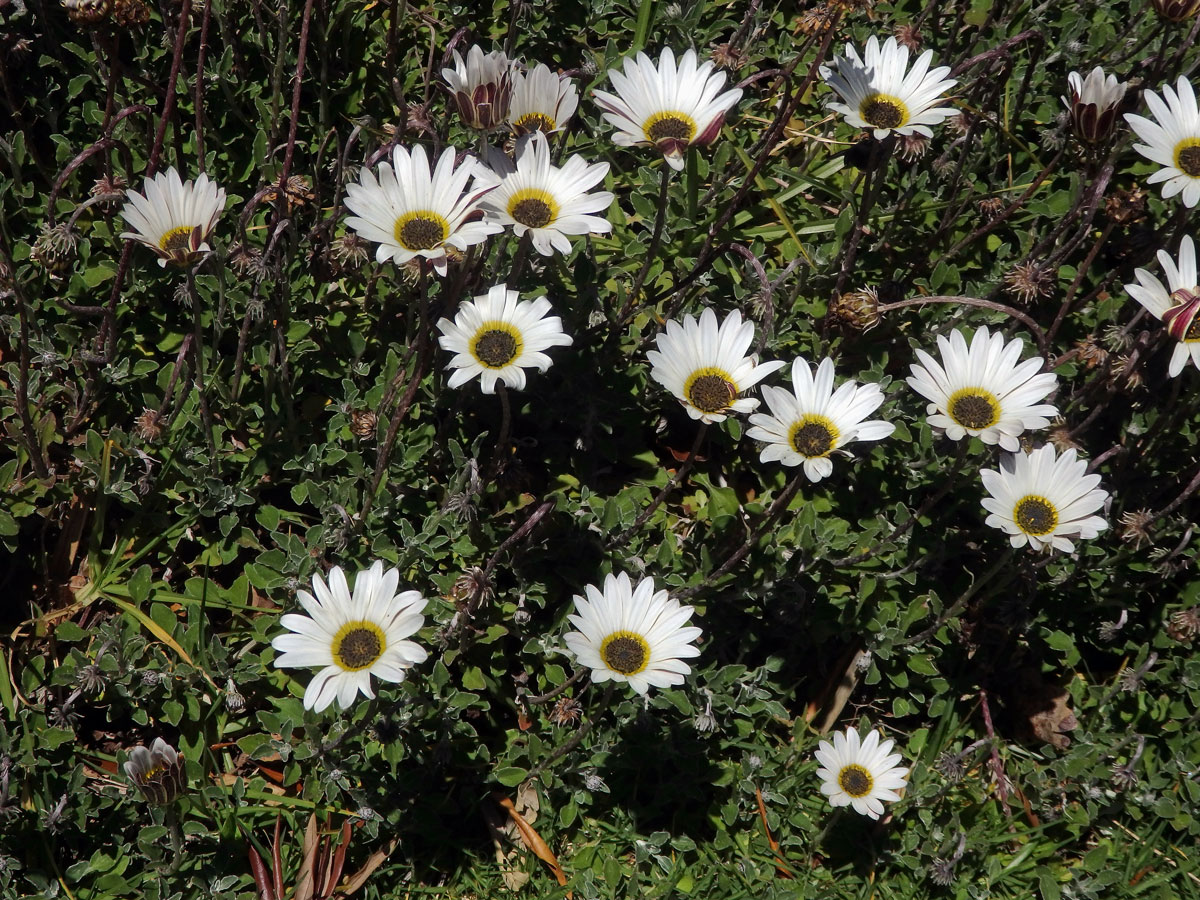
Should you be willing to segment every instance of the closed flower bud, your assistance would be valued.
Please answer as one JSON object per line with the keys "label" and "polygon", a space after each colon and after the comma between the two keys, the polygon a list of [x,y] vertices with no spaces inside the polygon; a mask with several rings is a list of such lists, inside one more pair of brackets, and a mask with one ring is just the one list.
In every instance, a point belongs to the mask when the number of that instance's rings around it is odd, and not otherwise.
{"label": "closed flower bud", "polygon": [[1084,78],[1074,71],[1068,75],[1069,96],[1063,96],[1062,100],[1068,111],[1072,127],[1077,138],[1089,144],[1106,143],[1112,136],[1118,113],[1128,86],[1113,75],[1106,76],[1098,65]]}

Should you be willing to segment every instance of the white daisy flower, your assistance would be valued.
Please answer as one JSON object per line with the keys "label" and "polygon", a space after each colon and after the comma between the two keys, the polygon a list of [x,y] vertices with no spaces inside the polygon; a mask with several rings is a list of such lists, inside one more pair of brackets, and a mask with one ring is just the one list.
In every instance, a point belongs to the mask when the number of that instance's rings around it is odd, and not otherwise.
{"label": "white daisy flower", "polygon": [[321,712],[336,700],[341,709],[348,708],[359,692],[373,699],[372,674],[386,682],[403,682],[407,669],[426,660],[427,650],[407,638],[417,632],[424,623],[423,611],[427,602],[418,591],[397,592],[399,573],[397,569],[384,570],[382,561],[377,561],[356,576],[353,596],[340,566],[330,570],[328,586],[318,573],[313,579],[314,594],[299,589],[296,599],[309,615],[288,614],[281,617],[280,624],[289,631],[272,639],[272,647],[281,653],[274,661],[275,667],[323,667],[307,687],[303,700],[305,708]]}
{"label": "white daisy flower", "polygon": [[1044,361],[1037,356],[1018,364],[1023,342],[1019,338],[1006,343],[1001,333],[991,334],[985,326],[975,332],[969,350],[962,332],[955,329],[948,338],[939,335],[937,340],[942,359],[941,364],[921,349],[915,351],[920,364],[913,364],[906,383],[929,401],[927,408],[929,425],[942,429],[954,441],[969,435],[1011,451],[1018,449],[1017,437],[1027,430],[1046,427],[1058,411],[1053,405],[1040,403],[1057,385],[1057,375],[1040,372]]}
{"label": "white daisy flower", "polygon": [[359,182],[347,184],[345,204],[356,215],[348,218],[346,223],[364,239],[378,243],[376,258],[380,264],[391,258],[398,266],[418,257],[430,260],[436,272],[444,276],[447,271],[447,247],[462,251],[503,230],[500,226],[485,220],[478,202],[492,187],[465,189],[480,167],[474,158],[467,158],[455,169],[456,150],[452,147],[445,150],[431,173],[429,160],[423,147],[417,145],[411,152],[397,145],[393,153],[394,168],[386,162],[380,163],[378,179],[365,167],[361,169]]}
{"label": "white daisy flower", "polygon": [[464,122],[474,128],[486,131],[506,122],[513,92],[512,64],[504,52],[496,51],[485,54],[480,46],[474,44],[468,51],[465,62],[457,50],[453,51],[454,68],[444,68],[442,73]]}
{"label": "white daisy flower", "polygon": [[681,325],[674,320],[666,320],[664,331],[656,337],[657,350],[648,351],[647,357],[652,366],[651,377],[679,399],[690,417],[708,423],[722,422],[731,412],[745,413],[754,412],[760,400],[738,396],[786,364],[782,360],[758,364],[756,355],[745,355],[754,338],[754,323],[743,319],[736,309],[719,326],[713,309],[705,308],[698,321],[692,316],[685,316]]}
{"label": "white daisy flower", "polygon": [[1127,84],[1118,80],[1115,75],[1105,76],[1102,67],[1096,66],[1085,79],[1073,70],[1068,76],[1070,97],[1065,96],[1061,98],[1069,113],[1075,133],[1081,140],[1091,143],[1102,143],[1111,138],[1117,118],[1117,114],[1126,93]]}
{"label": "white daisy flower", "polygon": [[1139,283],[1125,285],[1126,291],[1152,314],[1166,324],[1168,333],[1177,341],[1169,366],[1169,375],[1174,377],[1180,374],[1189,359],[1200,369],[1200,322],[1195,321],[1200,308],[1200,288],[1194,243],[1191,237],[1185,235],[1181,242],[1177,264],[1165,250],[1158,250],[1158,258],[1169,283],[1169,291],[1156,276],[1139,267],[1134,273]]}
{"label": "white daisy flower", "polygon": [[766,385],[761,390],[773,414],[755,413],[748,418],[752,426],[746,433],[750,438],[767,442],[760,455],[761,462],[780,461],[786,466],[802,466],[810,482],[816,482],[832,473],[831,454],[856,440],[880,440],[892,434],[896,426],[883,420],[863,421],[886,399],[877,384],[857,386],[853,380],[846,382],[834,393],[834,363],[827,357],[818,365],[815,380],[808,361],[798,357],[792,364],[793,391]]}
{"label": "white daisy flower", "polygon": [[450,388],[457,388],[478,375],[484,393],[493,394],[498,381],[515,390],[525,389],[526,381],[525,368],[535,367],[543,373],[553,362],[543,351],[553,346],[569,346],[573,339],[563,332],[560,317],[547,315],[552,306],[544,296],[532,301],[519,301],[519,293],[501,284],[489,289],[488,293],[461,304],[453,322],[442,317],[436,325],[442,333],[438,340],[443,349],[456,354],[446,367],[456,369],[447,382]]}
{"label": "white daisy flower", "polygon": [[539,131],[547,135],[560,131],[576,111],[578,104],[578,94],[573,80],[552,71],[544,64],[540,63],[526,73],[514,72],[512,97],[507,120],[509,127],[518,135]]}
{"label": "white daisy flower", "polygon": [[1156,122],[1135,114],[1126,114],[1125,119],[1144,143],[1133,146],[1140,154],[1164,167],[1147,178],[1149,184],[1163,183],[1162,195],[1165,200],[1180,194],[1184,205],[1190,209],[1200,203],[1200,114],[1193,89],[1186,77],[1180,76],[1173,91],[1169,84],[1161,87],[1165,101],[1152,91],[1146,91],[1144,97]]}
{"label": "white daisy flower", "polygon": [[606,119],[617,128],[612,140],[620,146],[651,145],[659,150],[673,169],[683,170],[683,152],[690,146],[708,146],[718,136],[727,112],[742,96],[742,89],[720,91],[726,80],[725,72],[715,72],[712,60],[699,64],[694,50],[688,48],[677,64],[670,47],[663,49],[658,66],[644,53],[639,51],[633,59],[626,57],[623,62],[624,73],[609,69],[609,76],[617,94],[595,91],[594,96]]}
{"label": "white daisy flower", "polygon": [[226,204],[226,192],[202,172],[194,182],[183,182],[174,167],[147,180],[144,185],[145,195],[130,190],[121,214],[134,231],[122,233],[121,237],[143,243],[159,255],[159,265],[165,267],[168,262],[181,266],[188,265],[211,250],[208,240]]}
{"label": "white daisy flower", "polygon": [[935,106],[943,93],[958,82],[947,78],[950,67],[929,68],[934,54],[929,49],[920,55],[907,75],[909,49],[890,36],[881,46],[876,36],[867,40],[864,57],[860,57],[855,47],[847,42],[845,56],[836,56],[830,64],[820,68],[820,75],[844,102],[830,102],[827,107],[843,114],[847,123],[856,128],[872,129],[875,139],[882,139],[892,132],[905,136],[916,134],[933,137],[930,127],[960,113],[953,108]]}
{"label": "white daisy flower", "polygon": [[603,234],[611,232],[611,223],[601,216],[591,214],[606,211],[615,197],[610,191],[599,191],[589,194],[590,189],[603,181],[609,170],[608,162],[589,164],[579,155],[570,157],[561,168],[553,165],[546,135],[536,132],[518,142],[518,153],[515,166],[505,154],[497,151],[489,155],[490,170],[483,170],[477,178],[477,184],[496,188],[480,202],[492,221],[502,226],[512,226],[518,237],[530,232],[534,248],[542,255],[551,256],[555,250],[565,255],[571,251],[571,242],[566,235]]}
{"label": "white daisy flower", "polygon": [[985,524],[1006,531],[1013,547],[1031,546],[1038,551],[1053,548],[1070,553],[1075,547],[1069,538],[1092,539],[1108,527],[1104,517],[1091,514],[1103,506],[1110,494],[1098,487],[1101,479],[1098,474],[1087,474],[1087,462],[1076,459],[1076,451],[1068,448],[1060,457],[1052,445],[1046,445],[1030,453],[1009,454],[1001,459],[1001,470],[981,470],[982,481],[990,496],[983,499],[982,504],[989,513]]}
{"label": "white daisy flower", "polygon": [[576,614],[567,616],[577,630],[566,634],[564,640],[579,664],[592,669],[591,678],[596,684],[611,680],[628,683],[639,695],[646,695],[650,687],[665,688],[680,684],[691,670],[685,659],[698,656],[701,650],[692,644],[703,633],[699,627],[685,625],[695,609],[670,598],[666,590],[655,591],[654,579],[648,577],[633,586],[627,574],[606,576],[602,590],[590,585],[585,588],[586,598],[577,594],[574,598]]}
{"label": "white daisy flower", "polygon": [[892,739],[882,740],[878,730],[872,730],[861,740],[856,727],[848,727],[844,733],[838,732],[833,735],[833,744],[823,740],[814,754],[821,767],[817,773],[821,780],[820,789],[833,807],[852,806],[857,813],[877,819],[884,813],[883,801],[895,801],[901,799],[898,791],[906,787],[910,769],[896,765],[902,761],[901,754],[891,752],[895,744]]}

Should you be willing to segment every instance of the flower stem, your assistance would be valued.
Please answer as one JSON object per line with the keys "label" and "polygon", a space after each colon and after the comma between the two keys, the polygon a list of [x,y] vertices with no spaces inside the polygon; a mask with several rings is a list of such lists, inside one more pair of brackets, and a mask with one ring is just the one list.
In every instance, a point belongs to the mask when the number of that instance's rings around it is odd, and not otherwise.
{"label": "flower stem", "polygon": [[655,497],[650,504],[637,518],[631,526],[622,533],[613,541],[607,545],[606,549],[612,550],[623,546],[641,527],[649,519],[670,493],[686,476],[690,472],[708,427],[707,423],[701,422],[691,449],[686,459],[680,464],[675,473]]}

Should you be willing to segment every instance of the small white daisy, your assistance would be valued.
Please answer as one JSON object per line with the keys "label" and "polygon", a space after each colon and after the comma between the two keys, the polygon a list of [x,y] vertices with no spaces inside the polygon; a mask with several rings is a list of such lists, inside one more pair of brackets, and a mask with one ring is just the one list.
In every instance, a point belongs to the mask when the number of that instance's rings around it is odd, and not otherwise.
{"label": "small white daisy", "polygon": [[606,119],[618,129],[612,140],[619,146],[652,145],[662,152],[668,164],[675,170],[683,169],[683,155],[689,146],[708,146],[718,137],[727,112],[742,96],[742,89],[721,90],[726,80],[725,72],[715,72],[712,60],[699,64],[694,50],[688,49],[679,60],[678,67],[672,49],[663,49],[658,66],[644,53],[639,51],[633,59],[626,57],[623,62],[624,73],[609,69],[609,76],[617,95],[595,90],[594,95]]}
{"label": "small white daisy", "polygon": [[834,393],[834,363],[827,357],[818,365],[815,380],[808,361],[798,357],[792,364],[793,392],[764,384],[762,393],[773,414],[755,413],[748,418],[752,426],[746,433],[750,438],[767,442],[760,455],[762,463],[777,460],[788,466],[802,466],[809,481],[816,482],[832,473],[831,454],[851,442],[859,440],[879,440],[892,434],[896,426],[883,420],[863,421],[886,399],[877,384],[857,386],[853,380],[846,382]]}
{"label": "small white daisy", "polygon": [[476,183],[496,189],[481,201],[491,221],[503,226],[512,226],[518,237],[530,232],[534,248],[542,255],[551,256],[555,250],[565,255],[571,251],[570,235],[610,233],[612,226],[608,219],[593,214],[607,210],[615,196],[607,191],[587,192],[603,181],[609,170],[608,162],[589,164],[579,155],[570,157],[561,168],[553,165],[548,141],[544,134],[536,132],[518,142],[518,154],[515,166],[504,153],[494,152],[488,156],[491,168],[480,173]]}
{"label": "small white daisy", "polygon": [[1163,183],[1162,195],[1165,200],[1180,194],[1184,205],[1190,209],[1200,203],[1200,113],[1192,86],[1185,76],[1180,76],[1173,91],[1169,84],[1161,87],[1165,101],[1152,91],[1146,91],[1143,95],[1156,122],[1135,114],[1126,114],[1125,119],[1144,143],[1133,146],[1141,155],[1164,167],[1147,178],[1149,184]]}
{"label": "small white daisy", "polygon": [[838,732],[833,735],[833,744],[823,740],[814,754],[821,767],[817,773],[821,780],[820,789],[833,807],[851,806],[858,813],[877,820],[884,812],[883,801],[895,801],[901,799],[898,791],[906,787],[910,769],[896,765],[902,761],[901,754],[891,753],[895,743],[892,739],[882,740],[879,732],[874,729],[861,741],[856,727],[848,727],[844,733]]}
{"label": "small white daisy", "polygon": [[830,64],[820,68],[820,75],[844,102],[830,102],[827,107],[843,114],[847,123],[856,128],[872,129],[875,139],[882,139],[892,132],[905,136],[916,134],[933,137],[930,127],[960,113],[953,108],[935,106],[944,92],[956,84],[956,80],[947,78],[950,67],[929,68],[934,54],[929,49],[920,55],[907,75],[909,49],[890,36],[881,46],[877,37],[868,38],[863,58],[852,44],[846,44],[846,56],[836,56]]}
{"label": "small white daisy", "polygon": [[314,594],[299,589],[297,599],[308,615],[284,614],[279,623],[289,631],[272,639],[272,647],[281,653],[274,661],[275,667],[323,667],[304,691],[304,707],[320,713],[336,700],[341,709],[348,708],[359,692],[373,699],[372,674],[386,682],[403,682],[407,669],[426,660],[427,650],[407,638],[417,632],[424,623],[423,611],[427,602],[418,591],[397,592],[399,573],[397,569],[384,570],[382,561],[377,561],[356,576],[353,596],[340,566],[330,570],[328,586],[318,573],[313,579]]}
{"label": "small white daisy", "polygon": [[181,266],[190,264],[212,249],[207,242],[224,208],[226,201],[226,192],[202,173],[194,182],[183,182],[173,167],[147,180],[144,185],[145,195],[130,190],[121,214],[134,231],[122,233],[121,237],[143,243],[158,255],[160,266],[165,267],[168,262]]}
{"label": "small white daisy", "polygon": [[591,680],[597,684],[611,680],[628,683],[638,694],[645,695],[650,687],[665,688],[680,684],[691,670],[685,659],[698,656],[701,650],[692,644],[703,633],[699,627],[685,625],[695,610],[670,598],[666,590],[655,591],[654,579],[648,577],[633,586],[627,574],[606,575],[602,590],[590,585],[585,588],[586,597],[575,595],[574,600],[576,613],[568,617],[577,630],[566,634],[564,640],[579,664],[591,668]]}
{"label": "small white daisy", "polygon": [[1091,514],[1103,506],[1110,494],[1098,487],[1101,479],[1098,474],[1087,474],[1087,462],[1077,459],[1075,449],[1067,449],[1060,457],[1052,445],[1046,445],[1030,453],[1019,452],[1002,457],[1000,470],[981,470],[982,481],[990,496],[980,501],[989,514],[985,524],[1006,531],[1013,547],[1031,546],[1038,551],[1053,547],[1068,553],[1075,547],[1069,538],[1092,539],[1108,527],[1104,517]]}
{"label": "small white daisy", "polygon": [[467,158],[455,169],[456,151],[451,146],[442,153],[433,172],[423,147],[417,145],[411,152],[397,145],[393,153],[394,168],[386,162],[380,163],[378,179],[365,167],[361,169],[359,182],[347,184],[345,205],[354,215],[346,223],[363,238],[378,243],[376,258],[380,264],[391,258],[398,266],[418,257],[430,260],[436,272],[444,276],[447,271],[447,247],[462,251],[501,231],[502,227],[484,219],[479,202],[492,187],[465,189],[480,167],[474,158]]}
{"label": "small white daisy", "polygon": [[1112,136],[1118,112],[1126,92],[1127,84],[1118,80],[1115,75],[1105,76],[1102,67],[1096,66],[1085,79],[1076,72],[1069,73],[1068,80],[1070,95],[1061,98],[1069,113],[1075,133],[1080,139],[1090,143],[1103,143]]}
{"label": "small white daisy", "polygon": [[921,364],[912,364],[907,384],[929,401],[927,408],[929,425],[943,429],[952,440],[961,440],[965,435],[977,436],[986,444],[998,444],[1006,450],[1015,451],[1019,445],[1016,437],[1028,430],[1046,427],[1058,411],[1053,405],[1040,403],[1057,385],[1057,375],[1040,372],[1044,361],[1037,356],[1018,364],[1023,342],[1017,338],[1007,343],[1001,333],[991,334],[985,326],[976,331],[969,348],[961,331],[954,330],[948,339],[940,335],[937,340],[942,359],[940,364],[924,351],[917,348],[916,355]]}
{"label": "small white daisy", "polygon": [[436,325],[442,333],[438,340],[442,348],[456,354],[446,367],[456,369],[447,382],[450,388],[457,388],[478,375],[483,393],[493,394],[498,381],[515,390],[525,389],[526,380],[525,368],[535,367],[543,373],[553,362],[543,351],[553,346],[569,346],[573,339],[563,332],[560,317],[547,315],[552,306],[544,296],[532,301],[519,301],[519,293],[501,284],[489,289],[488,293],[461,304],[453,322],[442,317]]}
{"label": "small white daisy", "polygon": [[664,331],[656,337],[657,350],[648,351],[647,357],[652,366],[651,377],[680,400],[690,417],[708,423],[722,422],[731,412],[752,413],[759,405],[759,399],[738,396],[786,364],[782,360],[758,364],[756,356],[746,354],[754,338],[754,323],[743,319],[736,309],[718,326],[716,316],[711,308],[705,308],[698,321],[690,315],[684,317],[682,325],[674,320],[666,320]]}
{"label": "small white daisy", "polygon": [[578,105],[578,94],[573,80],[552,71],[544,64],[540,63],[526,73],[514,72],[512,98],[508,115],[508,126],[518,135],[539,131],[550,134],[562,130],[576,110]]}
{"label": "small white daisy", "polygon": [[1169,283],[1169,291],[1157,277],[1144,269],[1138,268],[1134,273],[1139,283],[1125,285],[1126,291],[1152,314],[1166,324],[1168,333],[1177,341],[1169,366],[1169,376],[1174,377],[1180,374],[1189,359],[1200,369],[1200,322],[1195,321],[1200,308],[1200,288],[1194,243],[1191,237],[1184,235],[1180,245],[1178,265],[1165,250],[1158,250],[1158,258]]}
{"label": "small white daisy", "polygon": [[464,123],[476,129],[488,131],[506,121],[513,92],[512,64],[504,52],[496,51],[485,54],[480,46],[473,44],[464,60],[457,50],[453,51],[454,67],[441,70]]}

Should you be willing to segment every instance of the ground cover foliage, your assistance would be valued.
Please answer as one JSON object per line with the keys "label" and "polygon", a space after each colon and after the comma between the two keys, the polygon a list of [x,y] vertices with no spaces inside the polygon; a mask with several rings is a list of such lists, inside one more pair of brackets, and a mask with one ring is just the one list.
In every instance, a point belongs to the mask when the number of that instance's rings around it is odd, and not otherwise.
{"label": "ground cover foliage", "polygon": [[[0,895],[19,897],[177,897],[326,896],[317,850],[335,855],[358,896],[699,896],[1196,897],[1200,676],[1195,558],[1196,368],[1168,377],[1173,341],[1122,287],[1193,230],[1186,207],[1160,197],[1123,121],[1109,144],[1085,148],[1063,114],[1067,72],[1101,65],[1131,83],[1124,109],[1196,66],[1196,16],[1170,23],[1147,2],[776,3],[766,2],[201,2],[26,3],[0,8],[2,271],[3,652],[0,656]],[[440,277],[415,275],[345,241],[345,184],[398,145],[478,149],[440,84],[442,64],[474,42],[570,73],[580,86],[580,111],[560,143],[591,161],[609,161],[613,232],[577,241],[569,257],[530,254],[511,233],[495,236]],[[1016,549],[985,521],[979,470],[998,467],[997,447],[936,435],[904,377],[936,335],[986,324],[1039,349],[1057,375],[1059,420],[1024,440],[1079,448],[1111,494],[1104,533],[1066,553]],[[663,319],[710,307],[752,318],[763,359],[834,358],[839,375],[882,386],[891,438],[857,445],[817,484],[760,456],[736,415],[704,432],[650,376],[646,356]],[[419,636],[431,658],[347,710],[305,711],[307,671],[275,668],[271,640],[315,573],[362,570],[379,558],[431,601]],[[684,684],[646,696],[590,685],[563,650],[572,597],[611,571],[650,576],[696,608],[701,652]],[[617,148],[590,95],[625,54],[667,46],[715,58],[746,91],[711,148],[691,150],[677,175],[652,148]],[[953,119],[928,142],[872,142],[831,113],[818,66],[844,45],[901,28],[954,70]],[[471,383],[451,391],[429,323],[503,280],[529,298],[546,295],[575,343],[504,401]],[[199,163],[230,195],[207,257],[187,269],[159,267],[146,249],[121,239],[120,192],[169,164],[195,178]],[[812,755],[821,735],[850,723],[883,730],[913,769],[907,792],[880,822],[828,808]],[[134,747],[161,737],[182,753],[184,787],[171,803],[149,804],[121,768]]]}

